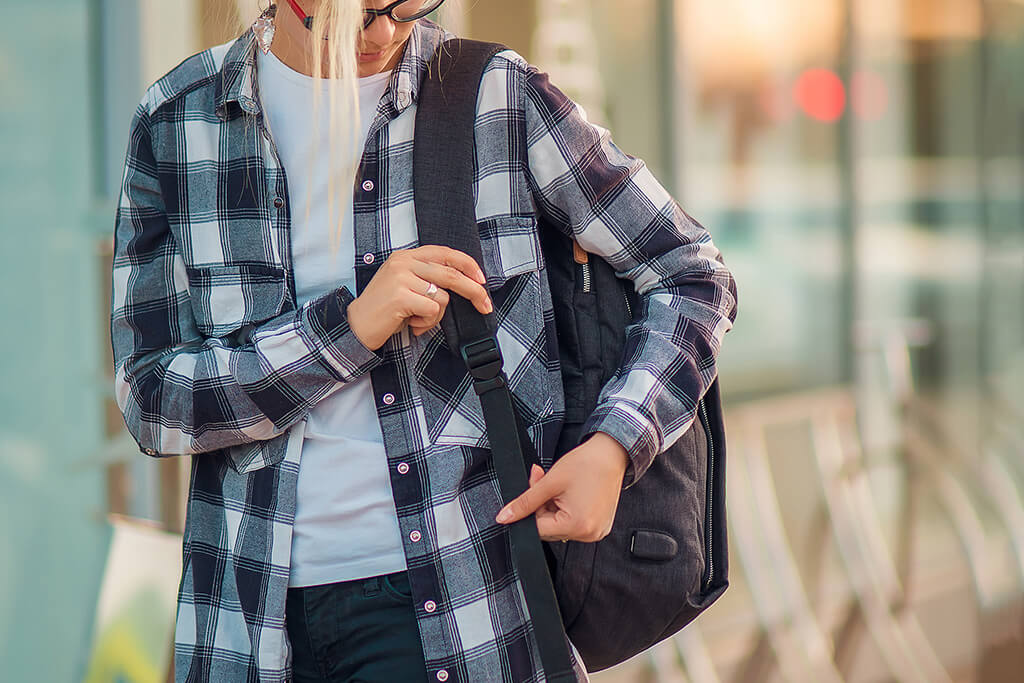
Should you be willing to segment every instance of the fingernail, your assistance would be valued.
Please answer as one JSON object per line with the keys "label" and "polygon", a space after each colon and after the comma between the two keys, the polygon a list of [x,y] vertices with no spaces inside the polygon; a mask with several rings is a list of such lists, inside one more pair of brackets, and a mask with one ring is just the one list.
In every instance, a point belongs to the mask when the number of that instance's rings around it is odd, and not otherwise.
{"label": "fingernail", "polygon": [[493,307],[492,303],[490,299],[485,300],[486,308],[486,312],[489,313],[493,311]]}
{"label": "fingernail", "polygon": [[511,511],[506,507],[497,514],[496,521],[500,523],[504,523],[511,519],[512,515]]}

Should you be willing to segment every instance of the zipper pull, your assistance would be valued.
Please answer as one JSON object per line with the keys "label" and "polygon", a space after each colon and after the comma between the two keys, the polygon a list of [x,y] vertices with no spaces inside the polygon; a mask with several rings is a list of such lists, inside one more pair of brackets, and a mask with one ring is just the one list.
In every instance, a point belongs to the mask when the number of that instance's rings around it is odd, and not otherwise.
{"label": "zipper pull", "polygon": [[588,263],[589,254],[579,244],[575,239],[572,240],[573,246],[573,253],[575,262],[579,264],[584,264]]}

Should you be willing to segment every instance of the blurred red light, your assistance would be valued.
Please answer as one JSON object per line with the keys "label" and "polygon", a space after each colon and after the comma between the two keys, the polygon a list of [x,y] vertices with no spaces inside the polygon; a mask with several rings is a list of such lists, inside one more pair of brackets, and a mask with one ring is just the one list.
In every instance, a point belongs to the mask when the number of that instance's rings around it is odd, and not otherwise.
{"label": "blurred red light", "polygon": [[846,105],[846,91],[841,79],[832,71],[825,69],[810,69],[801,74],[794,87],[794,98],[802,110],[809,116],[815,119],[826,122],[835,122],[841,117]]}

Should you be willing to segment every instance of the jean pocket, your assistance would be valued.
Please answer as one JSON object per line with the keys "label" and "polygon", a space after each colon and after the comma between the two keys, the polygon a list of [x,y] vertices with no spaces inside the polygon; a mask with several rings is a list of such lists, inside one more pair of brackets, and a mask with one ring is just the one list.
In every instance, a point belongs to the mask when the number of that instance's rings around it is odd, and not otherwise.
{"label": "jean pocket", "polygon": [[405,571],[384,575],[381,580],[382,589],[385,594],[403,604],[412,604],[412,592],[408,577],[408,573]]}

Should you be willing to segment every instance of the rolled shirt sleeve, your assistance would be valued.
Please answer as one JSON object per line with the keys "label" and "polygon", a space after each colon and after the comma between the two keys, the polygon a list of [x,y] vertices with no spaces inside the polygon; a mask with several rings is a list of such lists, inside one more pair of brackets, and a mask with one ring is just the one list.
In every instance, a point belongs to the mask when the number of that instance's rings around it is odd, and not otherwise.
{"label": "rolled shirt sleeve", "polygon": [[669,447],[692,426],[699,400],[716,377],[716,361],[722,340],[736,318],[737,287],[708,231],[684,211],[641,160],[619,150],[607,130],[589,121],[584,110],[549,81],[548,75],[520,61],[528,157],[528,174],[537,208],[553,225],[613,266],[618,277],[633,281],[641,305],[634,323],[627,327],[622,366],[600,391],[597,407],[582,427],[581,439],[596,431],[606,432],[625,447],[630,459],[622,485],[627,488],[644,474],[657,454]]}

